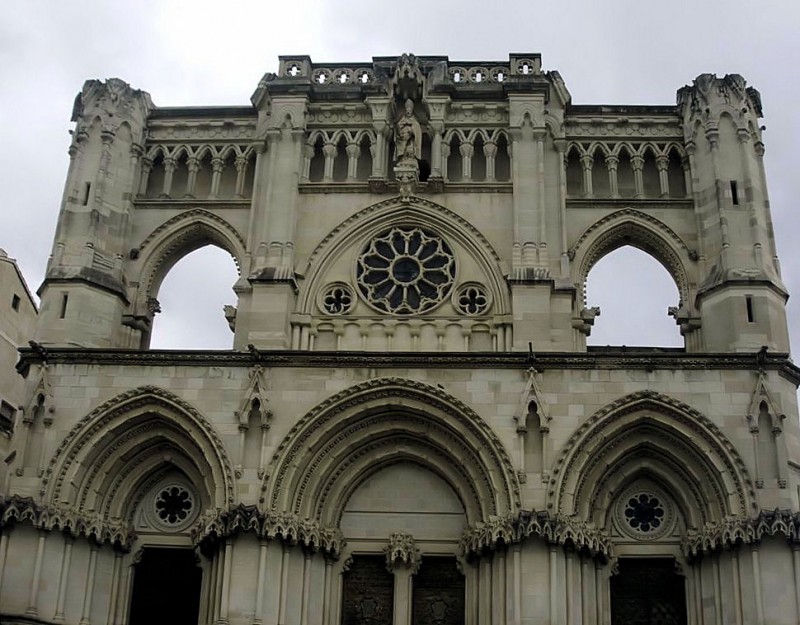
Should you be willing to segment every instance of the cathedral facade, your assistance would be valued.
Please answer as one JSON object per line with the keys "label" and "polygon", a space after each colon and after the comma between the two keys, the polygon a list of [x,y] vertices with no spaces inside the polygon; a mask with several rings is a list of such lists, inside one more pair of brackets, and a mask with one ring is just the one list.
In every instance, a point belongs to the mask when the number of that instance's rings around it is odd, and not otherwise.
{"label": "cathedral facade", "polygon": [[[35,335],[16,365],[27,389],[11,440],[0,510],[0,622],[137,625],[155,622],[246,625],[485,625],[794,624],[800,619],[800,447],[796,393],[800,372],[790,361],[785,306],[763,168],[760,94],[737,75],[700,75],[667,106],[575,106],[558,71],[544,71],[539,54],[511,54],[507,61],[468,63],[441,57],[375,57],[371,62],[318,64],[303,56],[280,56],[277,73],[264,75],[247,106],[163,108],[119,79],[86,82],[75,103],[69,169]],[[685,341],[682,349],[586,347],[598,310],[585,300],[586,276],[599,259],[626,244],[648,253],[667,269],[680,296],[670,311]],[[161,282],[178,259],[207,244],[230,252],[239,271],[235,304],[224,311],[234,335],[231,351],[151,351]]]}

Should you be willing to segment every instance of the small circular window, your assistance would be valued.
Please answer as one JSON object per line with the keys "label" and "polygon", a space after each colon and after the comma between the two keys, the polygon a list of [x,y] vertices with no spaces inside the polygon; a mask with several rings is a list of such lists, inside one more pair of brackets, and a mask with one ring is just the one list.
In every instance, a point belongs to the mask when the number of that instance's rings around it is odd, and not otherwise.
{"label": "small circular window", "polygon": [[427,311],[439,304],[449,293],[455,278],[455,258],[447,243],[435,234],[419,228],[395,227],[374,238],[365,248],[357,261],[356,276],[359,291],[372,306],[383,312],[398,314],[412,314]]}
{"label": "small circular window", "polygon": [[625,520],[632,529],[645,533],[653,532],[659,529],[664,522],[665,510],[663,505],[659,498],[654,495],[646,493],[640,493],[629,498],[626,504],[624,511]]}
{"label": "small circular window", "polygon": [[158,490],[153,502],[155,516],[160,523],[172,528],[184,525],[192,517],[195,510],[195,499],[192,493],[184,486],[179,484],[170,484]]}
{"label": "small circular window", "polygon": [[675,522],[675,517],[671,500],[653,484],[640,484],[626,490],[619,499],[616,506],[616,525],[624,533],[638,540],[654,540],[667,534],[673,529]]}
{"label": "small circular window", "polygon": [[352,310],[355,300],[354,295],[350,287],[345,284],[340,283],[336,283],[328,286],[322,293],[317,303],[325,313],[332,315],[340,315],[348,313]]}
{"label": "small circular window", "polygon": [[469,316],[476,316],[485,314],[488,310],[491,302],[490,297],[486,289],[482,285],[475,283],[468,283],[460,287],[454,296],[454,304],[456,308],[461,314]]}

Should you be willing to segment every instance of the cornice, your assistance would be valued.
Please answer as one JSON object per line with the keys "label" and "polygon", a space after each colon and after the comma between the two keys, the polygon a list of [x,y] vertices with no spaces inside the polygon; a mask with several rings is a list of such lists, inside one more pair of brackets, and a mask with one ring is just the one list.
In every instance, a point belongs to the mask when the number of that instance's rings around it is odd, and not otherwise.
{"label": "cornice", "polygon": [[38,363],[138,366],[193,366],[248,367],[253,366],[295,368],[351,367],[390,368],[526,369],[532,365],[538,370],[579,370],[622,369],[651,371],[662,370],[774,370],[796,385],[800,385],[800,370],[785,353],[769,353],[760,357],[757,352],[745,353],[685,353],[681,348],[592,348],[587,352],[538,352],[533,359],[527,352],[390,352],[260,350],[242,351],[164,350],[88,349],[84,348],[37,346],[39,349],[21,348],[17,370],[22,371]]}

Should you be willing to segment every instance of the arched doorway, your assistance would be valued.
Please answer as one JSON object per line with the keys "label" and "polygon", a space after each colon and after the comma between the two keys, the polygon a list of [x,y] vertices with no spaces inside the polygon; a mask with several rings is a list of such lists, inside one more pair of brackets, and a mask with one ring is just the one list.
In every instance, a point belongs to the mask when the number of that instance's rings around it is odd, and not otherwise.
{"label": "arched doorway", "polygon": [[145,547],[141,553],[141,559],[134,567],[134,577],[130,608],[130,625],[151,625],[155,623],[170,623],[170,625],[196,625],[198,621],[202,573],[193,550],[184,548],[171,548]]}
{"label": "arched doorway", "polygon": [[621,558],[618,563],[619,572],[611,578],[610,584],[611,594],[611,625],[687,625],[685,585],[684,578],[677,573],[674,558],[633,558]]}

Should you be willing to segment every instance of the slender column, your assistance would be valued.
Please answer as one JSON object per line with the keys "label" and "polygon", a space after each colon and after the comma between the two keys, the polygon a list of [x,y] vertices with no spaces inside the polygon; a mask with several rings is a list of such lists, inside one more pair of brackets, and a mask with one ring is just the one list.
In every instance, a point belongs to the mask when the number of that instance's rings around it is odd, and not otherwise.
{"label": "slender column", "polygon": [[229,537],[225,541],[224,560],[222,570],[222,585],[220,601],[220,605],[219,624],[228,623],[229,601],[229,595],[233,550],[233,539]]}
{"label": "slender column", "polygon": [[609,177],[609,181],[610,197],[617,200],[620,196],[618,186],[618,177],[617,175],[619,160],[618,156],[614,155],[606,155],[605,161]]}
{"label": "slender column", "polygon": [[333,619],[330,623],[324,625],[333,625],[341,623],[342,618],[343,600],[343,584],[345,571],[343,568],[337,576],[337,580],[335,612],[332,612]]}
{"label": "slender column", "polygon": [[492,141],[487,141],[483,146],[483,151],[486,161],[486,182],[492,182],[496,179],[495,168],[495,159],[497,152],[497,145]]}
{"label": "slender column", "polygon": [[566,600],[566,625],[574,625],[574,608],[573,601],[575,593],[574,584],[574,551],[566,550],[566,573],[565,578]]}
{"label": "slender column", "polygon": [[413,575],[415,571],[412,567],[400,566],[394,568],[394,592],[393,625],[411,625],[412,611],[413,585]]}
{"label": "slender column", "polygon": [[534,137],[536,152],[536,164],[538,195],[538,202],[537,206],[539,234],[538,238],[539,244],[539,261],[546,266],[547,232],[547,206],[545,194],[545,162],[544,149],[545,139],[547,135],[546,129],[542,128],[538,128],[534,130]]}
{"label": "slender column", "polygon": [[141,160],[141,171],[138,189],[138,196],[144,196],[146,195],[149,177],[153,167],[153,160],[144,156]]}
{"label": "slender column", "polygon": [[302,587],[301,598],[301,606],[300,625],[308,625],[308,606],[310,602],[310,581],[312,561],[312,553],[308,550],[304,550]]}
{"label": "slender column", "polygon": [[114,552],[114,560],[112,568],[112,572],[110,588],[109,606],[107,620],[108,623],[113,623],[119,599],[120,592],[120,579],[122,572],[122,552]]}
{"label": "slender column", "polygon": [[327,141],[323,146],[322,151],[325,159],[324,164],[324,169],[323,182],[329,182],[333,181],[333,176],[334,162],[337,152],[337,148],[336,144]]}
{"label": "slender column", "polygon": [[561,250],[561,275],[566,276],[570,275],[568,250],[567,231],[566,202],[567,187],[566,180],[566,160],[565,156],[566,142],[564,139],[556,139],[555,146],[558,156],[558,174],[559,184],[558,188],[559,206],[559,223]]}
{"label": "slender column", "polygon": [[603,576],[604,573],[603,568],[599,561],[595,561],[595,604],[596,608],[595,615],[595,620],[597,625],[604,625],[604,609]]}
{"label": "slender column", "polygon": [[697,561],[693,567],[694,575],[695,600],[696,622],[697,625],[703,625],[704,621],[703,606],[702,575],[702,561]]}
{"label": "slender column", "polygon": [[177,164],[175,159],[171,157],[165,157],[163,162],[165,173],[162,190],[161,197],[167,198],[171,197],[172,184],[174,173],[177,167]]}
{"label": "slender column", "polygon": [[668,175],[669,158],[665,155],[658,155],[656,158],[656,164],[659,176],[660,190],[660,194],[662,198],[668,198],[670,194]]}
{"label": "slender column", "polygon": [[219,188],[222,174],[225,168],[225,161],[219,157],[215,157],[211,159],[212,169],[212,173],[211,186],[209,194],[209,199],[215,199],[219,197]]}
{"label": "slender column", "polygon": [[585,557],[580,559],[581,565],[581,625],[587,625],[590,623],[591,613],[591,604],[589,600],[592,586],[590,576],[589,559]]}
{"label": "slender column", "polygon": [[263,613],[264,593],[266,582],[267,550],[268,545],[267,540],[262,538],[259,542],[259,562],[258,567],[255,611],[253,621],[253,625],[261,625]]}
{"label": "slender column", "polygon": [[215,623],[218,617],[219,595],[219,574],[221,553],[219,547],[217,552],[212,559],[211,566],[211,570],[209,576],[210,582],[209,587],[208,624]]}
{"label": "slender column", "polygon": [[440,147],[441,155],[440,163],[441,167],[441,175],[444,180],[448,180],[448,160],[451,152],[451,148],[448,143],[442,142]]}
{"label": "slender column", "polygon": [[235,197],[240,198],[244,198],[244,187],[248,161],[247,157],[239,156],[235,160],[235,167],[237,172],[237,176],[235,186]]}
{"label": "slender column", "polygon": [[495,552],[492,563],[493,564],[492,579],[492,625],[506,625],[506,615],[505,611],[506,599],[506,564],[505,551],[501,549]]}
{"label": "slender column", "polygon": [[64,611],[67,587],[70,574],[71,553],[74,542],[74,538],[64,534],[64,548],[62,558],[61,570],[59,580],[56,609],[54,617],[54,621],[60,622],[64,622]]}
{"label": "slender column", "polygon": [[117,602],[114,620],[114,625],[126,625],[128,620],[128,606],[129,606],[132,587],[132,578],[133,564],[122,567],[122,577],[120,585],[120,590],[119,599]]}
{"label": "slender column", "polygon": [[79,625],[90,625],[90,621],[95,582],[96,564],[99,547],[94,541],[90,541],[90,551],[87,578],[83,599],[81,614]]}
{"label": "slender column", "polygon": [[361,146],[356,142],[350,142],[346,148],[346,153],[348,157],[348,170],[347,181],[355,181],[357,178],[357,174],[358,160],[361,153]]}
{"label": "slender column", "polygon": [[712,557],[712,566],[714,582],[714,595],[715,617],[715,625],[722,625],[723,621],[722,604],[722,593],[720,567],[720,554],[717,554]]}
{"label": "slender column", "polygon": [[556,625],[558,622],[558,599],[559,595],[558,590],[558,549],[556,545],[550,545],[549,554],[550,592],[549,603],[550,625]]}
{"label": "slender column", "polygon": [[492,585],[492,561],[488,556],[481,557],[479,586],[480,598],[479,625],[490,625],[492,613],[491,608],[492,597],[491,595]]}
{"label": "slender column", "polygon": [[190,157],[187,162],[188,175],[187,178],[187,185],[184,196],[189,198],[194,197],[194,192],[197,174],[200,169],[200,163],[196,157]]}
{"label": "slender column", "polygon": [[28,601],[28,606],[25,612],[27,616],[38,617],[37,601],[40,583],[46,537],[46,533],[41,529],[39,532],[36,557],[34,567],[34,571],[31,583]]}
{"label": "slender column", "polygon": [[[756,141],[754,148],[757,158],[760,185],[762,193],[762,211],[769,206],[769,202],[768,189],[766,185],[766,177],[763,158],[765,151],[765,145],[760,141]],[[780,269],[775,246],[774,233],[772,220],[768,211],[762,213],[765,223],[769,244],[769,251],[775,264],[775,269],[780,276]]]}
{"label": "slender column", "polygon": [[2,593],[3,577],[8,548],[10,529],[6,527],[7,528],[2,528],[0,535],[0,594]]}
{"label": "slender column", "polygon": [[465,565],[467,593],[466,610],[466,625],[477,625],[480,606],[479,600],[480,596],[479,578],[480,572],[479,564],[475,565]]}
{"label": "slender column", "polygon": [[286,625],[286,607],[288,591],[288,581],[290,558],[290,546],[285,543],[282,546],[281,581],[280,579],[279,598],[278,625]]}
{"label": "slender column", "polygon": [[796,543],[792,543],[794,580],[795,602],[796,612],[798,616],[798,622],[800,622],[800,544]]}
{"label": "slender column", "polygon": [[301,176],[301,182],[310,182],[310,170],[311,164],[315,151],[314,144],[306,143],[303,147],[303,166]]}
{"label": "slender column", "polygon": [[633,170],[635,186],[635,191],[634,198],[640,199],[644,197],[643,182],[643,174],[644,158],[640,155],[633,155],[630,159],[631,165]]}
{"label": "slender column", "polygon": [[331,604],[332,576],[333,560],[329,557],[325,556],[325,561],[323,591],[323,614],[322,625],[331,625]]}
{"label": "slender column", "polygon": [[433,130],[433,136],[431,148],[431,177],[436,178],[442,178],[442,144],[443,122],[432,122],[430,125]]}
{"label": "slender column", "polygon": [[[733,585],[733,594],[735,618],[735,625],[743,625],[742,592],[738,552],[734,549],[731,553],[731,562]],[[800,600],[800,589],[796,588],[796,594],[799,600]],[[800,602],[797,605],[800,606]]]}
{"label": "slender column", "polygon": [[594,161],[593,155],[588,154],[584,154],[579,157],[583,168],[583,196],[586,198],[593,198],[592,168]]}
{"label": "slender column", "polygon": [[761,583],[760,561],[759,558],[758,545],[754,543],[751,546],[751,550],[753,573],[753,584],[755,595],[757,621],[757,625],[764,625],[764,618],[763,597]]}
{"label": "slender column", "polygon": [[515,544],[512,549],[513,563],[513,617],[511,620],[512,625],[521,625],[521,605],[522,601],[521,596],[522,589],[521,588],[522,575],[521,562],[521,544]]}
{"label": "slender column", "polygon": [[460,145],[459,150],[462,157],[462,177],[464,181],[469,181],[472,179],[471,172],[471,167],[472,157],[474,153],[474,147],[472,143],[464,141]]}

